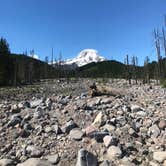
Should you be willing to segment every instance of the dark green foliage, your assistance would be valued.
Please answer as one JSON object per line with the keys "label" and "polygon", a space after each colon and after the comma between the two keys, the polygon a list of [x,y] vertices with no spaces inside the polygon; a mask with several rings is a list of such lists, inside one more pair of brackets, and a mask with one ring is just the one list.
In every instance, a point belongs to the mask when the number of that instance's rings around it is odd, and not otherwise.
{"label": "dark green foliage", "polygon": [[166,88],[166,79],[162,80],[160,81],[162,82],[160,82],[163,88]]}
{"label": "dark green foliage", "polygon": [[88,64],[84,66],[79,68],[77,72],[78,73],[80,77],[104,77],[108,78],[106,77],[119,78],[124,78],[125,74],[125,65],[122,63],[116,61],[110,60],[112,61],[106,61],[95,63]]}
{"label": "dark green foliage", "polygon": [[54,68],[46,63],[39,60],[34,59],[30,57],[23,55],[12,54],[8,55],[4,55],[0,56],[0,85],[18,85],[23,84],[32,83],[41,79],[47,78],[51,78],[56,77],[57,73]]}
{"label": "dark green foliage", "polygon": [[5,55],[11,54],[10,53],[9,45],[6,40],[7,39],[2,38],[0,40],[0,56]]}
{"label": "dark green foliage", "polygon": [[[51,66],[46,62],[43,62],[39,60],[37,60],[22,54],[16,55],[18,54],[11,54],[10,52],[9,45],[6,40],[7,39],[1,38],[0,41],[0,86],[12,85],[18,85],[23,84],[32,83],[41,79],[58,77],[57,76],[57,73],[60,73]],[[34,54],[34,50],[32,50],[31,52],[32,56]]]}
{"label": "dark green foliage", "polygon": [[12,75],[13,75],[12,73],[14,70],[13,62],[11,56],[7,55],[1,55],[0,58],[0,85],[4,84],[5,85],[10,84],[12,79]]}
{"label": "dark green foliage", "polygon": [[75,74],[72,74],[72,76],[83,77],[90,77],[95,78],[99,77],[104,78],[124,78],[129,80],[131,79],[135,79],[137,84],[137,79],[139,80],[143,80],[143,82],[147,82],[147,73],[148,75],[148,79],[156,79],[156,77],[157,67],[158,63],[154,61],[150,63],[149,61],[147,65],[146,63],[146,66],[142,66],[142,67],[135,64],[134,65],[124,64],[116,61],[110,60],[112,61],[106,61],[95,63],[91,63],[86,65],[79,68],[75,71],[71,71]]}

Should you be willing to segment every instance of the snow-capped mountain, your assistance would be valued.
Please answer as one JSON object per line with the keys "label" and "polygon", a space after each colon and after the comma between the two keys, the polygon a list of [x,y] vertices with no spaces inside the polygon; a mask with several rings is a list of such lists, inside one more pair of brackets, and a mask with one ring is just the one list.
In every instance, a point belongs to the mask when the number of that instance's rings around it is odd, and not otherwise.
{"label": "snow-capped mountain", "polygon": [[29,55],[33,58],[39,60],[39,56],[35,54],[33,55]]}
{"label": "snow-capped mountain", "polygon": [[64,64],[69,65],[75,64],[80,67],[81,66],[94,62],[98,62],[105,61],[106,59],[98,54],[98,51],[93,49],[85,49],[81,51],[76,58],[66,60],[64,63]]}

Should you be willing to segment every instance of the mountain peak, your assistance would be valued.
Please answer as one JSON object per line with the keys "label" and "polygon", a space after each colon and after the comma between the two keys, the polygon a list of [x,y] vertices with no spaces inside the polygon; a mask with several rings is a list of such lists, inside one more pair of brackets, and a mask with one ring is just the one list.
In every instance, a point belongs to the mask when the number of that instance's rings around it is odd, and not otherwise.
{"label": "mountain peak", "polygon": [[79,53],[77,57],[79,58],[88,56],[92,55],[90,56],[96,56],[98,52],[97,50],[93,49],[85,49],[83,50]]}
{"label": "mountain peak", "polygon": [[77,56],[77,57],[71,60],[67,60],[66,63],[67,64],[72,64],[74,63],[78,65],[79,67],[85,65],[89,63],[96,62],[100,62],[106,60],[105,58],[99,55],[97,50],[93,49],[85,49],[81,51]]}

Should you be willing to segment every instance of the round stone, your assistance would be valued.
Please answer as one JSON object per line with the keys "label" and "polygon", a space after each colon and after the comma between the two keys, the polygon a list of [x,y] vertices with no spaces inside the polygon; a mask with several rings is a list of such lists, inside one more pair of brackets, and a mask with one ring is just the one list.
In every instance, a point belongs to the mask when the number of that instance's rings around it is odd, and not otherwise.
{"label": "round stone", "polygon": [[69,134],[69,136],[71,139],[78,140],[78,141],[81,140],[84,134],[82,130],[78,128],[74,128],[76,129],[72,129]]}
{"label": "round stone", "polygon": [[166,120],[160,120],[159,124],[158,125],[159,128],[164,130],[166,127]]}

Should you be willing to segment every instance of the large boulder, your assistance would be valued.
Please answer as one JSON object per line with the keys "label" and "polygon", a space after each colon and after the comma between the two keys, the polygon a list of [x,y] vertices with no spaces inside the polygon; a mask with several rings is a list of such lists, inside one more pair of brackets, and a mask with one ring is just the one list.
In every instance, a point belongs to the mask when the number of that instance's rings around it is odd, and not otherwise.
{"label": "large boulder", "polygon": [[162,161],[166,160],[166,151],[157,151],[159,152],[154,152],[153,155],[153,159],[159,162],[164,162]]}
{"label": "large boulder", "polygon": [[37,158],[30,158],[24,162],[20,164],[17,164],[17,166],[52,166],[52,164],[48,161],[43,159]]}
{"label": "large boulder", "polygon": [[58,163],[60,159],[58,154],[53,154],[55,155],[49,155],[45,157],[51,164],[57,164]]}
{"label": "large boulder", "polygon": [[0,166],[15,166],[16,165],[14,161],[11,159],[0,159]]}

